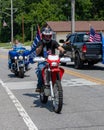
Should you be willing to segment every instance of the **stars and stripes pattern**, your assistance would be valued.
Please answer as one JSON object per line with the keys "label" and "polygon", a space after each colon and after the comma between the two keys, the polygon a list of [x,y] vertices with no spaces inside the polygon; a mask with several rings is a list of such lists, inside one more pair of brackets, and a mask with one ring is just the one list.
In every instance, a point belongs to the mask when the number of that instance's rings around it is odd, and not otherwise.
{"label": "stars and stripes pattern", "polygon": [[3,23],[3,27],[6,27],[7,25],[7,24],[4,19]]}
{"label": "stars and stripes pattern", "polygon": [[95,32],[95,31],[91,26],[90,31],[90,39],[89,37],[90,42],[101,42],[101,38],[100,34]]}
{"label": "stars and stripes pattern", "polygon": [[37,30],[36,37],[35,37],[32,45],[31,46],[32,49],[36,48],[36,47],[38,43],[41,39],[41,35],[40,28],[41,27],[37,26]]}
{"label": "stars and stripes pattern", "polygon": [[37,26],[37,32],[33,42],[31,46],[31,49],[29,57],[31,63],[34,57],[36,57],[36,50],[35,52],[36,48],[36,47],[38,43],[42,38],[41,35],[40,28],[41,27]]}

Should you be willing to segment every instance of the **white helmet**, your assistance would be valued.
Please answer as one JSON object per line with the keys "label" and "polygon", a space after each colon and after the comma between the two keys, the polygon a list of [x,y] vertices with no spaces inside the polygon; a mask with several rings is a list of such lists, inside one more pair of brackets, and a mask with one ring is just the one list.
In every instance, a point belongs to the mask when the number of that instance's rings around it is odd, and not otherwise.
{"label": "white helmet", "polygon": [[42,38],[45,43],[49,43],[51,41],[52,37],[52,33],[51,29],[46,27],[46,28],[43,29],[42,34]]}
{"label": "white helmet", "polygon": [[83,41],[86,42],[89,40],[89,35],[84,35],[83,37]]}

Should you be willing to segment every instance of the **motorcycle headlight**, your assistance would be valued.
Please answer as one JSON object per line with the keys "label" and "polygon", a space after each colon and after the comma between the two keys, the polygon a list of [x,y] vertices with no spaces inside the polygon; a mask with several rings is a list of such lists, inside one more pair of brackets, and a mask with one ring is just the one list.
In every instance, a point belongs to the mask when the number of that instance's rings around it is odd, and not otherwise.
{"label": "motorcycle headlight", "polygon": [[22,60],[23,60],[23,56],[19,56],[19,59]]}
{"label": "motorcycle headlight", "polygon": [[25,59],[27,59],[27,56],[25,56]]}
{"label": "motorcycle headlight", "polygon": [[14,59],[17,60],[17,56],[15,56]]}
{"label": "motorcycle headlight", "polygon": [[58,66],[58,63],[57,62],[53,62],[52,61],[51,66],[56,67],[54,66]]}

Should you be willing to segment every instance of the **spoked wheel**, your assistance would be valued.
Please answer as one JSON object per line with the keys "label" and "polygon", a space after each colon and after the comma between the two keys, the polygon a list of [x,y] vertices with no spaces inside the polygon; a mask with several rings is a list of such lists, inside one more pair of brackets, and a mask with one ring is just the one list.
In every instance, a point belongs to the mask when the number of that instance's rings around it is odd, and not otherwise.
{"label": "spoked wheel", "polygon": [[41,103],[46,104],[48,100],[48,96],[45,95],[43,90],[40,94],[40,99]]}
{"label": "spoked wheel", "polygon": [[62,109],[63,103],[63,92],[61,83],[58,79],[54,85],[53,91],[54,93],[53,108],[53,109],[56,113],[60,113]]}
{"label": "spoked wheel", "polygon": [[82,62],[78,53],[77,54],[76,52],[75,57],[74,63],[75,69],[81,69],[83,66],[83,62]]}
{"label": "spoked wheel", "polygon": [[89,67],[93,67],[94,65],[94,63],[90,61],[89,60],[88,65]]}
{"label": "spoked wheel", "polygon": [[22,66],[19,71],[19,76],[20,78],[24,78],[24,68]]}
{"label": "spoked wheel", "polygon": [[16,70],[15,72],[15,76],[18,76],[18,72]]}

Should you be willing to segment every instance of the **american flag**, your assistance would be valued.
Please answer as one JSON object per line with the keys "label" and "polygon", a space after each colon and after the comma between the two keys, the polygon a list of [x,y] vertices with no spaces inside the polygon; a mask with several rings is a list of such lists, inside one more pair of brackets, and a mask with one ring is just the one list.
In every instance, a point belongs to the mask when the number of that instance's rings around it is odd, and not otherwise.
{"label": "american flag", "polygon": [[104,64],[104,35],[102,35],[102,64]]}
{"label": "american flag", "polygon": [[36,47],[38,43],[41,39],[41,35],[40,28],[41,27],[37,26],[37,32],[32,45],[31,46],[32,49],[36,48]]}
{"label": "american flag", "polygon": [[30,62],[33,62],[33,58],[36,57],[36,50],[35,52],[36,48],[36,47],[38,43],[41,39],[42,38],[41,35],[40,28],[41,27],[37,26],[37,32],[33,42],[31,46],[31,49],[29,57]]}
{"label": "american flag", "polygon": [[90,36],[89,41],[92,42],[101,42],[101,38],[100,34],[95,32],[95,31],[91,26],[90,31]]}
{"label": "american flag", "polygon": [[4,19],[3,23],[3,27],[6,27],[7,25],[7,24]]}

